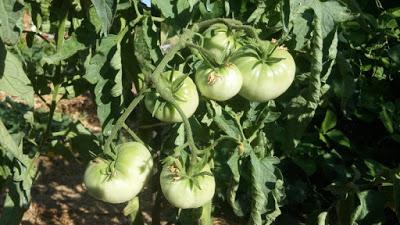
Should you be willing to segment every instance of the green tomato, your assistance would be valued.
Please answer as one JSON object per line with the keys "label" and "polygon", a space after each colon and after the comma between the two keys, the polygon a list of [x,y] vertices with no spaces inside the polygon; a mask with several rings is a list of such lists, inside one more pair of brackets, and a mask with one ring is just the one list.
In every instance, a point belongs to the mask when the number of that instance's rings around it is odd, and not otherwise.
{"label": "green tomato", "polygon": [[234,51],[236,46],[235,39],[230,33],[227,26],[224,24],[212,24],[204,33],[204,43],[203,47],[207,50],[209,51],[216,56],[220,58],[225,56],[228,55]]}
{"label": "green tomato", "polygon": [[[170,166],[165,166],[162,170],[160,175],[160,179],[161,189],[166,199],[174,206],[181,209],[198,208],[202,206],[211,201],[215,192],[215,181],[214,177],[208,174],[201,175],[190,177],[192,178],[180,177],[177,173],[177,168]],[[210,167],[207,165],[199,172],[207,172],[211,174]]]}
{"label": "green tomato", "polygon": [[236,95],[240,90],[242,86],[243,80],[241,73],[237,67],[233,63],[229,63],[217,68],[210,68],[207,64],[203,64],[196,70],[195,79],[196,84],[202,94],[206,97],[213,100],[220,101],[224,101],[229,99]]}
{"label": "green tomato", "polygon": [[133,199],[142,189],[152,169],[153,163],[152,157],[148,149],[142,144],[138,142],[127,142],[116,147],[116,157],[115,161],[110,161],[100,158],[96,158],[89,163],[84,175],[84,183],[90,195],[95,198],[110,203],[122,203]]}
{"label": "green tomato", "polygon": [[[173,92],[173,96],[176,102],[181,109],[188,118],[193,115],[197,108],[199,103],[199,98],[196,86],[191,78],[178,71],[168,71],[161,74],[165,78],[166,84]],[[173,105],[167,102],[155,91],[153,91],[146,95],[145,100],[145,105],[148,111],[154,115],[154,117],[164,122],[182,122],[182,119],[179,113]],[[179,81],[183,75],[187,77],[178,86],[175,81]]]}
{"label": "green tomato", "polygon": [[270,58],[282,59],[280,61],[270,62],[263,61],[257,54],[251,51],[245,51],[244,54],[240,54],[231,60],[239,69],[241,71],[243,78],[243,84],[239,94],[250,101],[263,102],[276,98],[284,93],[292,83],[294,79],[296,67],[294,60],[290,53],[284,49],[278,48],[271,54]]}

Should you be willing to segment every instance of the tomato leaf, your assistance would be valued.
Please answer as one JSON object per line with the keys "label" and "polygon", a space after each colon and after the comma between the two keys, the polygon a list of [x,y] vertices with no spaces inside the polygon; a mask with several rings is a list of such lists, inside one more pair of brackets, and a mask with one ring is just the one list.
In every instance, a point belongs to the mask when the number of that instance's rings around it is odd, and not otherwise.
{"label": "tomato leaf", "polygon": [[322,60],[323,58],[323,42],[321,26],[321,21],[317,12],[314,16],[314,28],[312,44],[313,44],[311,55],[311,73],[308,79],[306,88],[301,90],[300,94],[291,99],[286,109],[287,118],[286,125],[287,133],[293,140],[284,142],[284,149],[290,150],[297,146],[298,142],[304,131],[313,117],[320,101],[321,95],[321,75],[323,64]]}
{"label": "tomato leaf", "polygon": [[51,64],[55,64],[59,63],[63,60],[65,60],[71,57],[81,50],[87,49],[87,48],[83,43],[79,42],[75,36],[73,36],[66,40],[65,41],[61,49],[61,50],[54,54],[48,55],[47,54],[42,58],[41,63],[44,64],[44,63]]}
{"label": "tomato leaf", "polygon": [[398,219],[400,219],[400,169],[397,169],[393,174],[393,197],[394,201],[395,209],[397,216]]}
{"label": "tomato leaf", "polygon": [[0,39],[0,50],[1,58],[5,57],[4,58],[4,62],[0,62],[0,90],[5,91],[7,95],[16,96],[26,101],[29,106],[33,106],[34,102],[34,97],[33,99],[34,91],[31,82],[28,77],[24,70],[23,65],[19,58],[12,53],[7,51],[2,44]]}
{"label": "tomato leaf", "polygon": [[244,214],[243,210],[239,203],[236,199],[237,193],[239,187],[240,177],[240,173],[239,169],[240,159],[239,153],[236,149],[227,162],[228,165],[232,174],[232,181],[228,189],[227,193],[228,197],[228,201],[232,208],[234,212],[237,216],[243,216]]}
{"label": "tomato leaf", "polygon": [[12,45],[16,44],[19,38],[19,34],[20,32],[18,28],[16,26],[18,22],[18,21],[22,16],[24,7],[19,0],[2,0],[0,3],[0,38],[8,45]]}
{"label": "tomato leaf", "polygon": [[23,155],[22,149],[19,148],[1,120],[0,121],[0,136],[3,138],[0,138],[0,149],[4,151],[3,154],[8,155],[11,161],[14,157],[15,158],[26,165],[28,162],[27,157]]}
{"label": "tomato leaf", "polygon": [[[263,224],[262,214],[266,213],[264,224],[272,224],[275,220],[281,213],[279,206],[280,202],[283,197],[283,185],[282,176],[279,170],[275,168],[275,164],[279,163],[279,159],[272,157],[267,157],[260,159],[252,152],[250,153],[251,171],[251,178],[252,182],[251,191],[251,211],[249,224]],[[265,185],[270,184],[272,185]]]}
{"label": "tomato leaf", "polygon": [[343,146],[349,148],[351,147],[350,140],[346,137],[342,131],[335,129],[333,130],[331,130],[325,134],[329,137],[329,138],[338,144]]}
{"label": "tomato leaf", "polygon": [[111,27],[117,7],[119,0],[91,0],[96,10],[98,17],[101,21],[102,27],[101,33],[106,36],[108,32]]}
{"label": "tomato leaf", "polygon": [[[211,100],[207,102],[207,108],[209,113],[213,118],[213,120],[219,128],[223,131],[229,136],[238,139],[240,138],[240,130],[236,125],[233,118],[230,115],[227,111],[222,109],[215,101]],[[235,114],[235,111],[231,113]]]}
{"label": "tomato leaf", "polygon": [[130,200],[123,210],[124,217],[125,216],[129,216],[132,222],[133,221],[134,221],[139,211],[139,199],[140,198],[136,197],[131,200]]}
{"label": "tomato leaf", "polygon": [[336,125],[337,119],[335,113],[328,109],[326,112],[325,117],[321,125],[321,130],[324,134],[328,132],[329,130],[333,129]]}

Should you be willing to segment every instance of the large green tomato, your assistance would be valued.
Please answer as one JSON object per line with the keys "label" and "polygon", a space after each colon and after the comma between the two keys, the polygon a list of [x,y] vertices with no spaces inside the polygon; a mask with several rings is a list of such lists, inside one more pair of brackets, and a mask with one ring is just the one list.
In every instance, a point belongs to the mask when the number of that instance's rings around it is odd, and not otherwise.
{"label": "large green tomato", "polygon": [[220,101],[224,101],[229,99],[236,95],[240,90],[242,86],[243,80],[241,73],[235,65],[231,63],[228,63],[218,68],[211,68],[206,64],[200,65],[196,72],[195,77],[195,81],[200,92],[206,97],[213,100]]}
{"label": "large green tomato", "polygon": [[[193,115],[197,108],[199,103],[199,98],[196,86],[191,78],[185,75],[178,71],[168,71],[161,74],[165,79],[166,83],[173,92],[173,95],[175,100],[184,113],[187,118]],[[179,113],[173,105],[167,102],[155,91],[153,91],[146,95],[145,100],[145,105],[149,112],[153,114],[156,118],[164,122],[182,122],[182,119]],[[175,83],[173,82],[179,80],[182,76],[186,76],[186,77],[181,84],[174,88]]]}
{"label": "large green tomato", "polygon": [[129,142],[116,146],[116,152],[117,156],[115,161],[110,161],[100,158],[96,158],[89,163],[84,175],[84,183],[90,195],[95,198],[110,203],[122,203],[133,199],[142,189],[152,169],[153,163],[152,157],[148,149],[143,144],[136,142]]}
{"label": "large green tomato", "polygon": [[284,49],[278,48],[271,54],[270,59],[282,59],[279,61],[264,61],[254,52],[249,49],[244,54],[240,54],[231,60],[239,69],[243,76],[243,84],[239,94],[250,101],[263,102],[276,98],[285,92],[293,82],[296,68],[294,60],[290,53]]}
{"label": "large green tomato", "polygon": [[[162,191],[166,199],[174,206],[181,209],[196,208],[200,207],[211,201],[215,192],[215,181],[214,177],[208,174],[193,176],[191,179],[198,183],[196,184],[188,178],[180,177],[177,173],[177,168],[170,166],[164,166],[161,172],[160,177],[160,182]],[[207,164],[200,172],[207,172],[211,174],[210,168]]]}
{"label": "large green tomato", "polygon": [[228,27],[224,24],[214,24],[208,28],[204,33],[205,38],[204,39],[204,48],[212,53],[216,56],[219,57],[223,57],[229,54],[235,50],[236,44],[234,36],[229,33]]}

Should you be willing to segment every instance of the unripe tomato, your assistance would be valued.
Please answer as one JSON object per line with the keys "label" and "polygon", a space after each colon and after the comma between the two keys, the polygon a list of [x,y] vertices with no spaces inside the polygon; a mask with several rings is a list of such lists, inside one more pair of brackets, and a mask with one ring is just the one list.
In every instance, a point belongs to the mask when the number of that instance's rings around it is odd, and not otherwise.
{"label": "unripe tomato", "polygon": [[115,161],[108,161],[101,158],[97,158],[90,162],[84,174],[84,183],[90,195],[95,198],[110,203],[122,203],[133,199],[142,189],[151,171],[153,164],[153,159],[148,149],[142,144],[138,142],[129,142],[118,145],[116,148],[117,155]]}
{"label": "unripe tomato", "polygon": [[224,24],[214,24],[208,28],[204,33],[205,38],[204,39],[204,48],[209,51],[213,54],[218,57],[223,57],[233,52],[234,51],[236,46],[235,39],[230,33],[227,26]]}
{"label": "unripe tomato", "polygon": [[[178,88],[173,87],[175,81],[185,75],[179,71],[166,71],[162,75],[166,80],[167,85],[169,85],[171,89],[177,89],[173,92],[173,96],[176,102],[183,111],[186,117],[191,117],[197,108],[199,103],[199,98],[196,86],[193,81],[190,77],[186,77]],[[145,105],[148,111],[154,115],[158,119],[164,122],[182,122],[182,119],[179,113],[172,104],[166,102],[155,90],[146,95],[145,100]],[[156,105],[158,107],[155,109]]]}
{"label": "unripe tomato", "polygon": [[235,65],[231,63],[228,63],[217,68],[212,68],[206,64],[201,64],[197,70],[196,69],[195,80],[196,84],[202,94],[206,97],[213,100],[220,101],[224,101],[229,99],[236,95],[240,90],[242,86],[243,80],[241,73]]}
{"label": "unripe tomato", "polygon": [[262,59],[255,53],[250,50],[233,58],[231,61],[238,67],[242,74],[243,78],[243,84],[239,94],[250,101],[263,102],[276,98],[284,93],[290,86],[294,79],[296,67],[294,60],[290,53],[286,49],[277,48],[270,56],[271,59],[282,59],[278,61],[269,62]]}
{"label": "unripe tomato", "polygon": [[[215,192],[215,180],[213,176],[204,174],[202,175],[194,176],[190,178],[182,177],[177,174],[177,168],[170,166],[164,166],[161,173],[160,178],[160,182],[162,191],[166,199],[174,206],[182,209],[197,208],[202,206],[211,201],[213,196]],[[207,172],[211,174],[210,168],[207,164],[200,172]],[[193,183],[196,182],[197,184]]]}

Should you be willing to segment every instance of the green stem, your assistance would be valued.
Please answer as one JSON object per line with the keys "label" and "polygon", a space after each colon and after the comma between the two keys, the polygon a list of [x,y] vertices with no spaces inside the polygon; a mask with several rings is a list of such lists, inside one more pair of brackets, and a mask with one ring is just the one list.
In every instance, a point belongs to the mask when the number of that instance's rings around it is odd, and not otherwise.
{"label": "green stem", "polygon": [[124,123],[123,122],[123,127],[135,141],[139,142],[145,145],[146,145],[137,134]]}
{"label": "green stem", "polygon": [[211,215],[212,209],[212,203],[210,200],[210,202],[202,206],[201,216],[200,218],[199,225],[212,225],[212,219]]}
{"label": "green stem", "polygon": [[240,30],[244,30],[248,33],[255,39],[258,41],[261,39],[259,38],[257,30],[253,27],[248,25],[228,25],[228,27],[230,27],[232,29]]}
{"label": "green stem", "polygon": [[215,19],[211,19],[203,21],[198,23],[193,26],[192,30],[197,32],[197,31],[208,27],[214,24],[218,23],[222,23],[228,26],[241,25],[242,25],[242,22],[238,20],[225,18],[213,18]]}
{"label": "green stem", "polygon": [[114,156],[114,155],[111,148],[111,143],[118,133],[118,132],[124,125],[126,120],[130,114],[136,107],[141,101],[144,97],[144,93],[148,91],[145,88],[144,90],[140,92],[138,96],[133,100],[127,108],[125,112],[119,117],[112,129],[110,136],[106,139],[105,144],[105,149],[104,154],[111,155],[109,156]]}
{"label": "green stem", "polygon": [[64,1],[63,8],[65,9],[65,13],[61,19],[60,23],[59,24],[57,35],[57,52],[59,52],[60,51],[62,47],[64,42],[65,28],[65,24],[68,18],[69,10],[69,0],[65,0],[67,1]]}
{"label": "green stem", "polygon": [[46,129],[42,138],[40,145],[40,149],[42,148],[50,132],[51,128],[51,126],[55,111],[57,104],[57,97],[60,85],[61,84],[56,84],[52,92],[52,101],[50,107],[49,118],[46,125]]}
{"label": "green stem", "polygon": [[205,60],[211,67],[215,68],[220,66],[219,62],[218,64],[217,62],[214,55],[209,51],[198,45],[196,45],[192,43],[188,42],[186,45],[188,46],[186,47],[192,48],[198,50]]}
{"label": "green stem", "polygon": [[161,122],[159,123],[152,124],[146,125],[142,125],[137,127],[137,129],[153,129],[153,128],[167,125],[167,123]]}
{"label": "green stem", "polygon": [[233,19],[221,18],[216,18],[212,19],[206,20],[194,25],[192,29],[193,31],[197,32],[197,31],[208,27],[214,24],[218,23],[222,23],[228,26],[229,28],[233,29],[244,30],[248,32],[251,36],[257,40],[259,40],[258,34],[257,30],[253,27],[249,25],[243,25],[241,21]]}
{"label": "green stem", "polygon": [[138,0],[134,0],[132,1],[133,3],[134,9],[137,17],[142,17],[142,15],[139,10],[138,6],[139,2]]}
{"label": "green stem", "polygon": [[248,140],[247,139],[243,131],[243,128],[241,124],[240,120],[238,116],[235,116],[234,120],[238,127],[239,128],[242,139],[242,141]]}
{"label": "green stem", "polygon": [[152,16],[151,19],[152,17],[152,21],[156,22],[160,22],[160,23],[164,21],[165,19],[164,18]]}
{"label": "green stem", "polygon": [[[61,88],[61,83],[54,84],[54,88],[52,92],[52,99],[50,107],[49,118],[47,122],[46,128],[41,140],[39,147],[39,150],[42,150],[43,146],[45,143],[50,132],[52,122],[57,104],[57,98],[59,90],[60,86]],[[61,19],[59,25],[57,35],[57,41],[56,50],[58,54],[61,50],[64,42],[65,26],[66,21],[68,18],[69,1],[64,1],[63,5],[66,10]],[[58,64],[57,67],[55,77],[56,75],[56,79],[60,78],[61,74],[61,64]]]}
{"label": "green stem", "polygon": [[240,142],[240,141],[233,137],[227,136],[221,136],[208,147],[205,149],[204,150],[205,152],[215,148],[215,147],[223,141],[225,141],[230,140],[235,142],[239,144]]}
{"label": "green stem", "polygon": [[181,35],[180,39],[174,47],[166,54],[150,76],[150,80],[151,80],[160,96],[169,103],[174,106],[180,115],[183,121],[186,132],[186,136],[190,146],[193,158],[193,160],[196,160],[196,156],[199,151],[194,142],[191,127],[188,119],[182,110],[179,106],[174,99],[173,94],[170,88],[165,86],[162,80],[161,74],[164,70],[169,61],[171,61],[177,52],[186,46],[186,44],[192,37],[194,33],[190,30],[185,30],[183,34]]}
{"label": "green stem", "polygon": [[176,102],[177,101],[173,101],[169,103],[172,104],[176,109],[180,115],[183,121],[186,133],[187,140],[189,144],[190,149],[191,147],[192,158],[195,162],[197,159],[197,154],[199,153],[199,149],[196,146],[194,140],[192,131],[189,120],[188,119],[181,108],[179,106]]}
{"label": "green stem", "polygon": [[161,74],[164,70],[167,65],[173,58],[177,52],[184,48],[187,41],[191,39],[192,35],[192,33],[190,30],[186,30],[181,36],[179,40],[175,46],[166,54],[158,65],[150,76],[150,80],[152,81],[159,94],[160,94],[162,98],[169,102],[174,101],[173,95],[171,90],[163,85]]}

